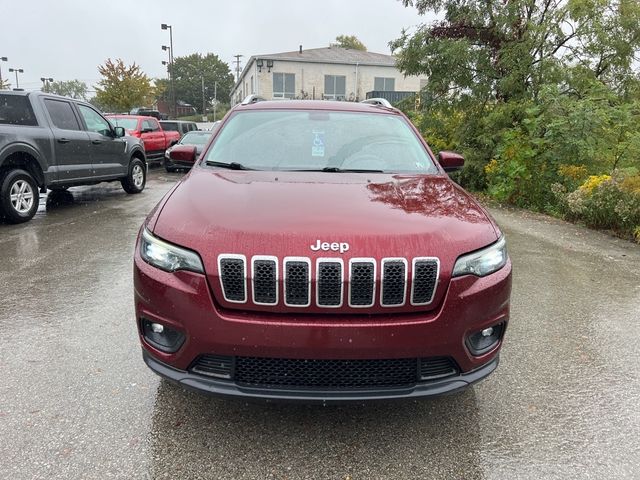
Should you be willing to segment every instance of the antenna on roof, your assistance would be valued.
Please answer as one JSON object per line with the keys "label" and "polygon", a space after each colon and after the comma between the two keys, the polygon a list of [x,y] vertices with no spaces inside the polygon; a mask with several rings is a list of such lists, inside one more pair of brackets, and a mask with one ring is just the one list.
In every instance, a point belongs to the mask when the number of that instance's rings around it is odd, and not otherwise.
{"label": "antenna on roof", "polygon": [[299,48],[299,54],[302,54],[302,45],[300,45]]}

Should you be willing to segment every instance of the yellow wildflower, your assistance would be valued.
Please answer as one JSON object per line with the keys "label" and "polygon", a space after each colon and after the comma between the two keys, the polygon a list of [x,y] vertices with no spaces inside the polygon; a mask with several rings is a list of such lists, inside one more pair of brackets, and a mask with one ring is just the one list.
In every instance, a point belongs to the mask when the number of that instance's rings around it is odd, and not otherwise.
{"label": "yellow wildflower", "polygon": [[611,179],[611,175],[603,175],[595,176],[593,175],[588,177],[588,179],[578,188],[582,191],[590,195],[596,187],[597,188],[602,183]]}
{"label": "yellow wildflower", "polygon": [[494,174],[498,169],[498,163],[496,159],[492,159],[484,168],[485,174],[490,175]]}
{"label": "yellow wildflower", "polygon": [[586,166],[582,165],[569,165],[561,164],[558,169],[558,174],[563,177],[572,179],[573,180],[581,180],[587,177],[587,170]]}

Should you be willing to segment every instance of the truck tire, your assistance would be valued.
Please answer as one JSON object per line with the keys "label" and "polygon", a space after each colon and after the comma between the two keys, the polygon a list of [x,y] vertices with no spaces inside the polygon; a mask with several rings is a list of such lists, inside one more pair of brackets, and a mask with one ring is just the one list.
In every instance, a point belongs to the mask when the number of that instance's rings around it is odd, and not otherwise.
{"label": "truck tire", "polygon": [[39,202],[39,190],[36,182],[29,172],[21,169],[14,169],[7,172],[4,177],[0,177],[0,209],[8,221],[15,224],[26,222],[33,218],[38,208]]}
{"label": "truck tire", "polygon": [[146,166],[143,161],[138,158],[132,158],[127,176],[121,180],[121,184],[126,193],[135,194],[142,192],[145,188],[147,171]]}

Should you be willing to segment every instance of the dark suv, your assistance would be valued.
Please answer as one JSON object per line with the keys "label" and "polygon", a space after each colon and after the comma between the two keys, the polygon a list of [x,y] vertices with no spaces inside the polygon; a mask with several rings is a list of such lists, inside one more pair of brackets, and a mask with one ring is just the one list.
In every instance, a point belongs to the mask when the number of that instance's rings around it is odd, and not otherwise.
{"label": "dark suv", "polygon": [[161,120],[160,123],[164,131],[174,131],[179,133],[183,135],[191,131],[198,130],[198,125],[194,122],[187,121],[169,120]]}
{"label": "dark suv", "polygon": [[30,220],[37,211],[40,193],[45,193],[47,189],[56,190],[65,189],[71,186],[94,184],[105,181],[120,181],[126,193],[139,193],[145,188],[147,169],[144,147],[139,139],[125,135],[124,128],[113,126],[101,113],[88,103],[68,98],[37,92],[4,92],[0,93],[0,212],[10,223],[20,223]]}

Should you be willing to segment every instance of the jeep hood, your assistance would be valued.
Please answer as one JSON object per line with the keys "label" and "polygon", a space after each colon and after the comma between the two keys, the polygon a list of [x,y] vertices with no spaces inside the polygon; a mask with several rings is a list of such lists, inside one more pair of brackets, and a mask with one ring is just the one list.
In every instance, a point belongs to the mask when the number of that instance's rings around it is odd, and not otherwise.
{"label": "jeep hood", "polygon": [[[493,222],[473,199],[444,175],[405,175],[349,173],[240,171],[200,168],[196,167],[184,179],[165,204],[154,225],[148,225],[158,237],[196,251],[200,254],[216,298],[220,301],[217,262],[218,254],[262,255],[308,257],[313,262],[320,257],[339,257],[345,260],[356,257],[403,257],[409,259],[419,256],[438,257],[441,263],[440,280],[448,282],[456,258],[460,255],[489,245],[499,238]],[[349,250],[343,254],[335,251],[312,251],[310,247],[318,242],[349,243]],[[434,304],[441,298],[445,289],[439,288]]]}

